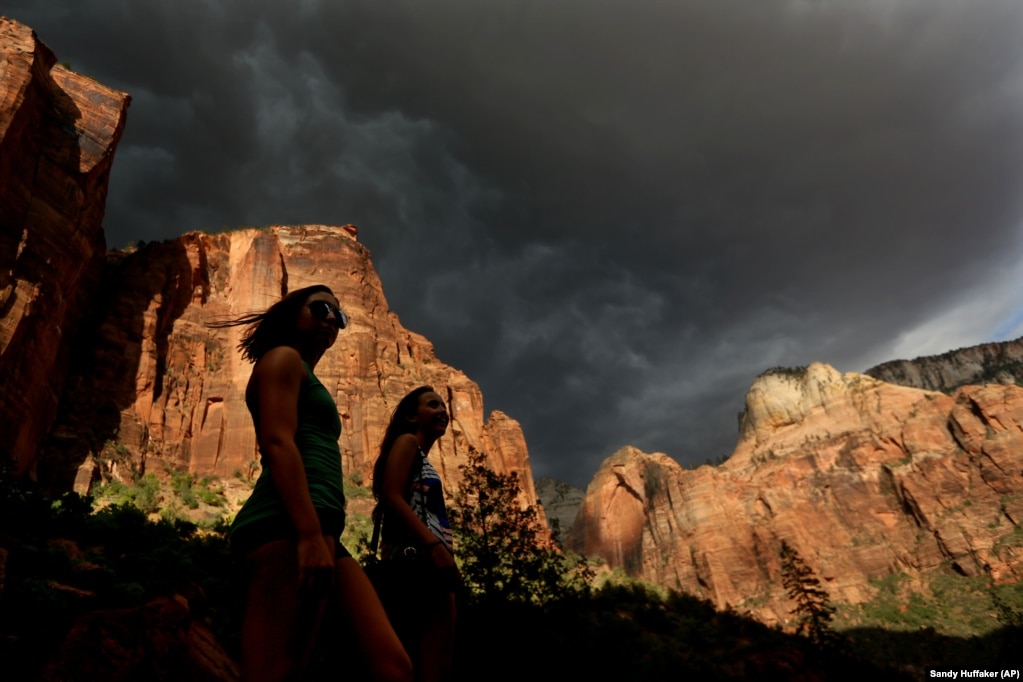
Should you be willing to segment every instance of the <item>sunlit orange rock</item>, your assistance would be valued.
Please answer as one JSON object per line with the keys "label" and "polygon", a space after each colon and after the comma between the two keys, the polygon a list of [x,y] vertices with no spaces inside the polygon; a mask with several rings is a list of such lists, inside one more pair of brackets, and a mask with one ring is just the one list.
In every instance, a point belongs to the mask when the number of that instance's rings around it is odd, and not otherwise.
{"label": "sunlit orange rock", "polygon": [[470,446],[486,453],[496,471],[519,473],[528,502],[536,499],[525,441],[518,423],[497,411],[486,417],[481,389],[461,372],[439,361],[429,340],[404,328],[390,310],[367,249],[357,241],[354,228],[311,225],[242,230],[216,235],[197,233],[109,256],[102,305],[92,336],[82,340],[88,352],[81,356],[45,459],[52,475],[70,487],[85,461],[107,467],[107,475],[126,478],[141,471],[187,470],[199,476],[250,478],[259,466],[253,427],[243,400],[252,366],[237,351],[242,328],[212,329],[208,324],[266,308],[287,291],[322,283],[334,291],[352,322],[318,364],[316,374],[336,399],[343,426],[341,443],[345,475],[368,484],[383,431],[398,400],[413,387],[429,383],[447,400],[452,419],[448,432],[430,454],[451,493],[456,489]]}
{"label": "sunlit orange rock", "polygon": [[816,362],[805,369],[772,371],[758,378],[747,393],[739,443],[728,462],[687,471],[665,456],[624,448],[606,461],[590,485],[571,536],[577,550],[598,555],[636,577],[708,598],[720,607],[732,606],[771,622],[788,622],[791,608],[782,588],[778,552],[782,539],[798,550],[836,602],[860,603],[874,596],[871,581],[898,572],[918,578],[940,570],[1010,582],[1023,578],[1023,547],[1018,526],[1023,513],[1023,388],[1013,385],[966,386],[949,395],[889,384],[861,374],[844,374]]}

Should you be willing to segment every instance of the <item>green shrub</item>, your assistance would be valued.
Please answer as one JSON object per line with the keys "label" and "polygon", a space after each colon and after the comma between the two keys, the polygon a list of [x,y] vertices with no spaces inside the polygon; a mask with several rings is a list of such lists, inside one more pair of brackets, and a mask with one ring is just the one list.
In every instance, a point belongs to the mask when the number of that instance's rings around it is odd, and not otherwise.
{"label": "green shrub", "polygon": [[148,473],[140,478],[135,480],[134,485],[127,485],[117,481],[111,481],[98,487],[96,491],[97,498],[114,506],[131,505],[148,514],[159,511],[161,499],[160,490],[160,484],[155,474]]}
{"label": "green shrub", "polygon": [[361,484],[361,477],[353,477],[344,478],[343,483],[344,494],[346,499],[372,498],[372,489]]}
{"label": "green shrub", "polygon": [[173,471],[171,474],[171,487],[174,492],[190,510],[199,508],[199,501],[193,489],[194,478],[192,474],[182,471]]}
{"label": "green shrub", "polygon": [[488,468],[483,454],[470,447],[468,465],[461,466],[462,480],[451,515],[453,528],[456,534],[457,556],[461,573],[472,598],[476,600],[544,604],[584,593],[589,590],[594,574],[585,559],[571,559],[545,538],[537,510],[520,502],[521,491],[516,474],[499,474]]}

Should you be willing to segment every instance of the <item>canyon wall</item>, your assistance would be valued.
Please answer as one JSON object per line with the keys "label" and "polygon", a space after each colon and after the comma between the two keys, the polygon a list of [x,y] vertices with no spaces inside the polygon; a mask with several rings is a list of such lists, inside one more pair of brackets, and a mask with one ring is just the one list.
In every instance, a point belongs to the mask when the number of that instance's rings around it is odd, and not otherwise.
{"label": "canyon wall", "polygon": [[625,448],[606,460],[590,485],[571,534],[576,550],[600,556],[638,578],[706,597],[720,607],[732,607],[770,623],[789,623],[791,607],[780,580],[779,546],[784,539],[799,552],[837,602],[859,604],[874,596],[873,582],[896,572],[918,579],[940,570],[1010,582],[1023,578],[1023,388],[1013,385],[965,386],[951,395],[889,384],[861,374],[842,374],[822,363],[804,369],[771,371],[757,378],[747,393],[739,443],[729,460],[719,466],[685,470],[667,456]]}
{"label": "canyon wall", "polygon": [[910,360],[896,360],[883,363],[865,371],[867,375],[890,383],[932,390],[948,392],[965,385],[990,383],[1017,384],[1023,382],[1023,338],[1009,341],[990,343],[954,350],[938,355],[921,357]]}
{"label": "canyon wall", "polygon": [[106,248],[102,226],[108,179],[115,150],[123,131],[130,97],[56,64],[56,57],[26,26],[0,16],[0,451],[11,455],[17,475],[31,471],[39,445],[53,424],[67,369],[69,352],[99,284]]}
{"label": "canyon wall", "polygon": [[519,423],[497,411],[486,417],[480,388],[463,374],[438,360],[430,343],[420,335],[404,329],[388,305],[367,249],[359,243],[355,226],[334,227],[311,225],[242,230],[214,235],[195,233],[108,256],[101,296],[102,306],[75,356],[58,422],[40,460],[40,477],[56,486],[83,489],[102,474],[122,480],[147,472],[187,470],[198,476],[250,478],[259,466],[254,431],[243,397],[251,368],[236,349],[244,328],[213,329],[208,324],[264,309],[290,290],[323,283],[334,291],[351,322],[317,365],[316,374],[336,400],[343,425],[341,445],[345,475],[355,482],[368,484],[379,443],[394,406],[406,392],[421,384],[431,384],[447,401],[452,421],[447,434],[438,441],[430,455],[451,493],[457,487],[470,447],[485,452],[494,470],[519,473],[528,502],[537,501],[525,442]]}
{"label": "canyon wall", "polygon": [[452,494],[471,447],[484,452],[495,471],[519,473],[525,503],[537,503],[525,441],[519,423],[498,411],[486,416],[480,388],[463,374],[439,361],[427,339],[405,329],[388,307],[381,284],[354,226],[278,226],[214,235],[200,233],[107,254],[102,222],[113,154],[124,128],[129,97],[57,65],[55,56],[25,25],[0,17],[0,452],[12,455],[17,475],[30,475],[51,492],[87,491],[102,478],[128,482],[150,472],[164,478],[174,471],[249,482],[259,468],[253,428],[242,397],[251,369],[237,350],[242,328],[212,329],[207,324],[264,309],[288,292],[314,283],[330,286],[353,321],[316,368],[318,376],[336,398],[343,425],[341,445],[345,475],[355,484],[368,484],[377,448],[393,407],[408,390],[429,383],[447,400],[452,420],[448,431],[430,454]]}

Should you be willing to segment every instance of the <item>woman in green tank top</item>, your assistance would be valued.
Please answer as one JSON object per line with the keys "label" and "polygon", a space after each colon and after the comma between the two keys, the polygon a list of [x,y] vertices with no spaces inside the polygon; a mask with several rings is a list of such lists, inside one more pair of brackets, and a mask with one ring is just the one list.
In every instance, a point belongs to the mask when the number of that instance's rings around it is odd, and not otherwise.
{"label": "woman in green tank top", "polygon": [[236,517],[231,530],[232,549],[246,560],[247,595],[242,634],[242,673],[245,680],[301,679],[310,661],[326,608],[336,606],[356,637],[374,680],[412,680],[411,664],[364,572],[339,542],[344,526],[344,504],[339,439],[342,428],[334,400],[312,371],[348,322],[329,287],[317,285],[292,292],[266,310],[212,326],[246,326],[239,349],[254,366],[246,391],[246,403],[253,419],[263,468],[252,494]]}

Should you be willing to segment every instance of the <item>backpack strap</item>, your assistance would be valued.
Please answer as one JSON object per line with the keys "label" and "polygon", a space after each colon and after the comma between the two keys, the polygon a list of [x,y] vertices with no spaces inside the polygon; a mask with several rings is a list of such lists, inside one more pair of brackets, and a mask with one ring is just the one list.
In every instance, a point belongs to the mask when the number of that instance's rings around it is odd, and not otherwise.
{"label": "backpack strap", "polygon": [[[372,514],[374,521],[374,527],[371,541],[369,546],[372,559],[377,557],[383,517],[383,512],[378,501]],[[413,482],[422,471],[423,467],[423,462],[426,456],[422,451],[421,448],[417,448],[417,456],[412,464],[409,471],[409,475],[404,488],[404,496],[408,496]]]}

